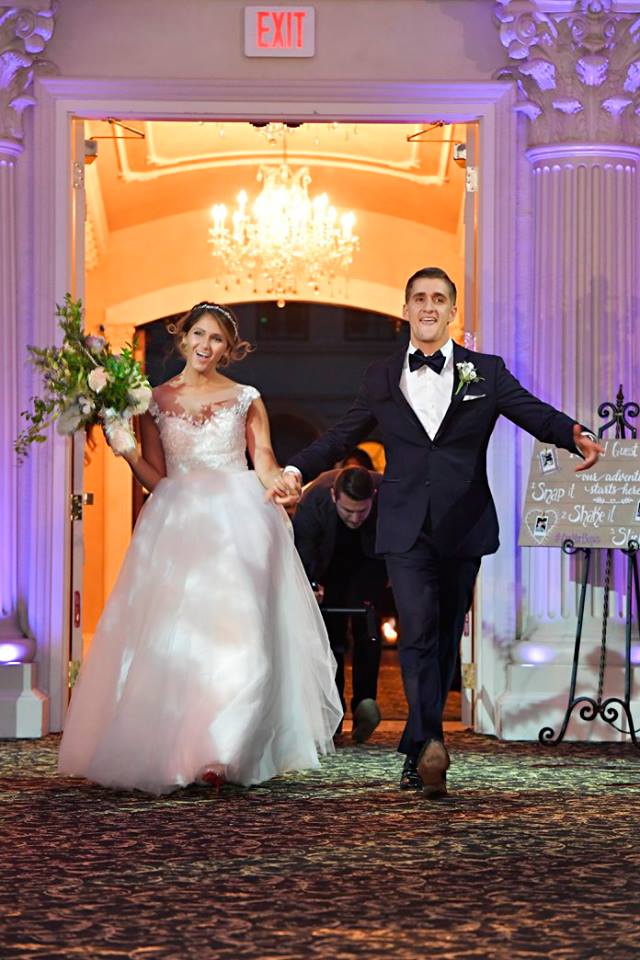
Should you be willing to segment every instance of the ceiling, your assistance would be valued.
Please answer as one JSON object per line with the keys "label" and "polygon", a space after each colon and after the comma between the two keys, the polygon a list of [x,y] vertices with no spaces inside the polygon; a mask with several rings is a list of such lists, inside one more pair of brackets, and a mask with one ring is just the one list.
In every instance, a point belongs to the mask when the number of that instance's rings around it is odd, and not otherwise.
{"label": "ceiling", "polygon": [[326,191],[336,207],[388,215],[427,224],[454,233],[459,230],[465,171],[453,158],[453,143],[464,141],[467,133],[465,125],[446,125],[427,128],[412,124],[306,123],[295,129],[283,130],[282,123],[260,127],[244,122],[208,122],[126,120],[122,122],[87,121],[86,136],[97,140],[98,158],[91,171],[92,189],[88,191],[89,218],[99,229],[105,245],[110,232],[190,211],[206,209],[221,201],[232,207],[237,193],[244,188],[252,196],[258,189],[256,175],[260,164],[277,164],[285,155],[292,166],[308,165],[311,177],[310,195]]}

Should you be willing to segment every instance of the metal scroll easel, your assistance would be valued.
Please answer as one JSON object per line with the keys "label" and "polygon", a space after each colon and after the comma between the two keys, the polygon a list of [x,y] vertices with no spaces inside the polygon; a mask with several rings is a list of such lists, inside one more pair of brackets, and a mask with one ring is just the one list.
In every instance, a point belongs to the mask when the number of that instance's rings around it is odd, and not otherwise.
{"label": "metal scroll easel", "polygon": [[[638,632],[640,636],[640,579],[638,569],[638,553],[640,546],[639,540],[631,539],[620,551],[626,558],[625,676],[623,697],[604,697],[604,684],[607,660],[607,634],[609,615],[609,597],[614,549],[606,548],[603,609],[597,694],[595,698],[583,695],[576,696],[582,629],[591,561],[592,548],[576,547],[572,539],[566,539],[561,546],[566,555],[583,554],[583,566],[573,661],[567,708],[558,734],[550,727],[541,728],[538,741],[551,747],[563,741],[573,710],[577,708],[581,719],[590,722],[599,717],[615,729],[630,737],[635,747],[640,750],[639,728],[635,727],[631,709],[632,666],[631,659],[634,601]],[[625,403],[621,384],[615,403],[605,402],[598,407],[598,414],[601,419],[610,418],[598,429],[598,437],[602,438],[613,426],[616,439],[637,438],[637,428],[628,421],[627,417],[638,417],[640,406],[634,402]],[[629,729],[619,726],[624,714]]]}

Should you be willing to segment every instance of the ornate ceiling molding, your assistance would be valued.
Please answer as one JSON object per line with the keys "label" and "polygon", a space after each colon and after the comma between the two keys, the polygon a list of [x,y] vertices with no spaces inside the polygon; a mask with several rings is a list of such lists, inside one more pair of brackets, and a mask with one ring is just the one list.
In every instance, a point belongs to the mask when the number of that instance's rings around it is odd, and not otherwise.
{"label": "ornate ceiling molding", "polygon": [[29,0],[8,5],[0,5],[0,148],[15,155],[21,151],[23,136],[23,123],[22,116],[25,109],[35,103],[31,90],[35,71],[54,72],[54,66],[41,56],[53,34],[57,9],[57,0]]}
{"label": "ornate ceiling molding", "polygon": [[529,118],[530,146],[554,143],[588,142],[634,144],[640,143],[640,0],[634,13],[627,12],[630,5],[620,6],[613,0],[576,0],[563,4],[562,12],[545,0],[497,0],[495,14],[501,41],[508,53],[510,65],[498,72],[498,78],[514,80],[518,93],[516,109]]}
{"label": "ornate ceiling molding", "polygon": [[[218,150],[214,153],[184,154],[178,158],[163,156],[157,145],[153,121],[145,121],[144,127],[147,150],[143,169],[136,169],[130,161],[128,150],[129,139],[121,129],[113,128],[112,133],[118,159],[119,176],[127,183],[147,182],[178,174],[188,174],[199,170],[232,169],[243,167],[257,168],[261,165],[279,165],[283,155],[266,149],[260,141],[255,149]],[[287,147],[287,157],[290,164],[322,168],[328,166],[353,172],[395,177],[401,180],[424,186],[441,186],[447,182],[454,144],[456,141],[454,124],[445,124],[437,143],[436,173],[421,173],[420,144],[416,139],[406,145],[406,158],[401,160],[372,159],[354,152],[347,154],[334,149],[315,151],[299,149],[294,142]],[[414,134],[421,129],[417,123],[413,128]]]}

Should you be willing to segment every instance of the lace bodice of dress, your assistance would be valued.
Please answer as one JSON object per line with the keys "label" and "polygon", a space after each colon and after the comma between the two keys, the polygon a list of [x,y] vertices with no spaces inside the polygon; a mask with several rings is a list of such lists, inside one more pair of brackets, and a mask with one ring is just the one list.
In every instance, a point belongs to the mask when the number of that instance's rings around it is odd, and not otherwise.
{"label": "lace bodice of dress", "polygon": [[150,413],[158,425],[164,450],[167,476],[173,476],[195,470],[207,469],[231,472],[247,471],[245,426],[247,413],[252,402],[261,395],[253,386],[239,385],[237,390],[230,391],[218,401],[203,406],[197,414],[189,413],[176,402],[169,406],[157,401],[155,392],[149,408]]}

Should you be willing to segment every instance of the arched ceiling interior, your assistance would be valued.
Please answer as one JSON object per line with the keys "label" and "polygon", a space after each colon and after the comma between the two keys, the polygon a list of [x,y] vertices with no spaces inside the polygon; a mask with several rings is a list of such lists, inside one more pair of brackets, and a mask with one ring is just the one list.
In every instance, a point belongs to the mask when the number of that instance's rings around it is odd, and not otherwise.
{"label": "arched ceiling interior", "polygon": [[[402,239],[400,232],[428,226],[456,240],[462,258],[465,167],[454,159],[454,144],[467,142],[467,125],[400,124],[306,123],[283,132],[282,123],[258,127],[247,122],[153,121],[130,119],[121,122],[86,120],[85,136],[97,143],[97,160],[87,167],[87,269],[95,269],[109,253],[110,238],[119,230],[155,224],[170,216],[207,211],[220,201],[233,209],[238,191],[246,189],[251,199],[260,190],[256,178],[260,164],[278,164],[285,154],[290,166],[308,165],[311,177],[310,196],[326,191],[339,212],[346,208],[356,211],[355,233],[360,236],[360,257],[366,254],[367,270],[371,273],[371,251],[368,247],[368,224],[385,222],[380,217],[393,218],[393,243]],[[376,260],[382,265],[386,255],[378,227]],[[193,244],[207,246],[206,230],[193,236]],[[356,259],[351,270],[358,271]]]}

